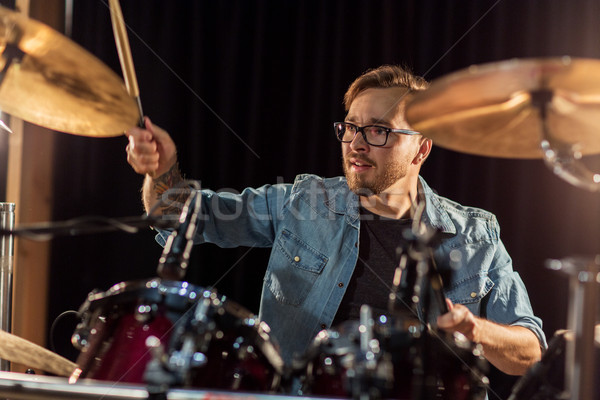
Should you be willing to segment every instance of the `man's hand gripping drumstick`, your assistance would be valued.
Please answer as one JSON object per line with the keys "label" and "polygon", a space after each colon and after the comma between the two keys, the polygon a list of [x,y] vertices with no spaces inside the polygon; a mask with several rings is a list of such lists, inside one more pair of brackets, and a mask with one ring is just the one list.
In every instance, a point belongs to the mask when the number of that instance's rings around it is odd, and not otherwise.
{"label": "man's hand gripping drumstick", "polygon": [[[183,190],[167,197],[166,191],[181,183],[183,179],[178,167],[176,145],[166,131],[152,123],[149,118],[144,117],[145,128],[134,127],[126,132],[129,142],[126,148],[128,162],[136,172],[146,176],[142,192],[142,199],[146,212],[156,215],[178,215],[181,211],[181,206],[189,194],[189,190]],[[153,208],[159,202],[163,202],[163,205],[159,205],[154,212]]]}

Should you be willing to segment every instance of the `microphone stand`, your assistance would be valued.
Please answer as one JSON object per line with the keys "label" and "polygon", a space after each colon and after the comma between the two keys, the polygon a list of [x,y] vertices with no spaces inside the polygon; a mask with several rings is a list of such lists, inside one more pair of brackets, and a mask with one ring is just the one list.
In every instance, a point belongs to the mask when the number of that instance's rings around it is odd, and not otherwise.
{"label": "microphone stand", "polygon": [[[436,300],[441,314],[449,312],[443,289],[450,279],[449,273],[444,280],[433,258],[432,249],[440,243],[440,231],[427,227],[416,218],[412,229],[407,229],[402,233],[406,244],[397,250],[401,252],[400,262],[395,273],[392,292],[390,294],[389,309],[392,314],[398,315],[402,306],[406,307],[401,314],[406,315],[408,309],[409,319],[418,319],[423,328],[429,325],[431,302]],[[418,339],[420,348],[415,365],[420,365],[420,372],[414,378],[414,399],[427,400],[436,396],[438,390],[435,377],[435,362],[436,354],[430,354],[432,347],[431,343],[432,337],[428,334],[424,334]],[[454,264],[451,259],[450,273]],[[452,256],[459,261],[459,257]],[[429,286],[429,291],[424,290]],[[399,299],[401,304],[397,304]]]}
{"label": "microphone stand", "polygon": [[15,228],[9,227],[0,227],[0,237],[18,236],[33,240],[49,240],[56,236],[76,236],[86,234],[104,233],[108,232],[123,231],[129,233],[138,233],[140,228],[152,227],[164,229],[171,229],[175,228],[180,224],[162,217],[148,216],[144,215],[142,216],[115,218],[110,218],[99,216],[89,216],[77,218],[65,221],[53,222],[47,222],[24,225]]}
{"label": "microphone stand", "polygon": [[189,262],[190,255],[193,244],[193,238],[197,228],[198,218],[201,208],[201,196],[199,190],[193,190],[187,200],[180,215],[179,223],[179,227],[173,231],[167,240],[160,258],[157,271],[159,276],[163,279],[172,280],[181,280],[185,275]]}
{"label": "microphone stand", "polygon": [[[395,273],[393,285],[388,306],[390,312],[397,315],[401,306],[397,304],[397,300],[409,309],[410,313],[419,318],[423,324],[427,324],[429,315],[429,308],[431,296],[438,302],[442,314],[448,312],[443,290],[445,283],[441,273],[433,259],[432,248],[439,244],[439,231],[427,228],[424,233],[417,233],[414,228],[403,231],[403,236],[407,243],[404,247],[397,250],[401,254],[400,261]],[[431,289],[431,295],[423,297],[424,286],[427,282]],[[418,307],[422,300],[423,316]],[[449,281],[450,276],[446,276],[446,280]]]}

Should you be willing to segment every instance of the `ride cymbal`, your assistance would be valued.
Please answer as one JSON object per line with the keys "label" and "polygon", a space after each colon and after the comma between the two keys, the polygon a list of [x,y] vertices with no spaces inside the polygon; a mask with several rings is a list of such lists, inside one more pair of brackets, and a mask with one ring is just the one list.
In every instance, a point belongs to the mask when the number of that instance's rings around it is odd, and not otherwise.
{"label": "ride cymbal", "polygon": [[600,60],[563,58],[545,59],[518,59],[473,66],[433,81],[427,90],[415,93],[407,99],[406,118],[412,128],[433,139],[434,144],[456,151],[483,156],[514,158],[542,158],[541,142],[548,139],[551,145],[569,146],[574,154],[583,155],[600,153]]}
{"label": "ride cymbal", "polygon": [[45,25],[2,7],[0,9],[0,107],[2,111],[32,123],[58,131],[85,136],[102,137],[118,136],[130,127],[136,125],[138,118],[138,110],[134,100],[128,94],[121,78],[94,56],[69,39]]}

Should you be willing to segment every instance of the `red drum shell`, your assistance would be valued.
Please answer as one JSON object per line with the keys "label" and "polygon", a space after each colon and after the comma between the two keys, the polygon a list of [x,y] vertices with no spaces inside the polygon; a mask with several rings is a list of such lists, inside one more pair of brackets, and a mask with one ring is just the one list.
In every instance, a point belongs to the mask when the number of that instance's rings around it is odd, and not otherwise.
{"label": "red drum shell", "polygon": [[[73,338],[83,344],[77,363],[82,370],[81,378],[85,378],[130,383],[146,383],[144,376],[148,365],[153,358],[146,342],[151,337],[158,338],[169,360],[175,350],[181,335],[193,336],[198,334],[189,328],[189,322],[199,299],[213,298],[212,304],[219,304],[219,309],[214,314],[217,320],[205,321],[216,333],[201,351],[207,360],[204,368],[191,367],[177,374],[170,372],[168,362],[164,363],[166,373],[173,376],[167,384],[174,386],[219,389],[237,389],[251,391],[274,391],[278,386],[281,378],[283,365],[276,346],[268,334],[268,327],[241,306],[215,293],[184,282],[154,280],[120,283],[103,293],[91,293],[82,308],[84,317]],[[254,354],[248,355],[248,349]]]}

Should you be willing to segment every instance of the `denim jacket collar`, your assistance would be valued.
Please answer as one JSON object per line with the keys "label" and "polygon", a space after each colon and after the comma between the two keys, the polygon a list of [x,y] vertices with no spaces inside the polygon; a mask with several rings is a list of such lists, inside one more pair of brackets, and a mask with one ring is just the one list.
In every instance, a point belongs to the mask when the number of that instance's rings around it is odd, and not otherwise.
{"label": "denim jacket collar", "polygon": [[349,224],[357,228],[358,228],[359,212],[359,197],[351,191],[349,189],[345,178],[341,178],[338,180],[324,180],[327,196],[324,202],[325,207],[332,212],[338,214],[345,214]]}
{"label": "denim jacket collar", "polygon": [[[324,181],[328,195],[323,204],[332,212],[339,214],[346,214],[349,223],[356,227],[359,216],[359,197],[349,190],[345,178],[333,181],[329,180]],[[444,233],[452,234],[456,234],[457,230],[451,219],[432,190],[421,176],[419,176],[419,195],[420,201],[425,201],[425,219],[428,224],[433,227],[439,229]]]}
{"label": "denim jacket collar", "polygon": [[451,234],[456,234],[457,230],[448,213],[444,208],[438,198],[433,192],[432,190],[421,176],[419,176],[419,196],[421,201],[425,200],[425,222],[429,224],[432,227],[441,230],[441,232]]}

